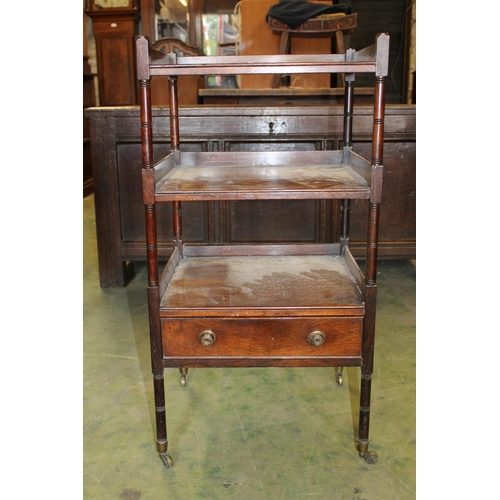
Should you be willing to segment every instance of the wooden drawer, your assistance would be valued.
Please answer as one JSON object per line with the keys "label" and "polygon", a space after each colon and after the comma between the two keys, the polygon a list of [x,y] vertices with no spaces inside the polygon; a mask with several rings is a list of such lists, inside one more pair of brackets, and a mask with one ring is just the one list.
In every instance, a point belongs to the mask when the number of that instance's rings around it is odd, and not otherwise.
{"label": "wooden drawer", "polygon": [[[306,318],[242,319],[218,319],[214,318],[198,319],[162,319],[162,330],[164,350],[164,357],[264,357],[361,356],[362,321],[361,317],[323,318],[310,317]],[[321,332],[324,336],[324,342],[320,346],[310,345],[310,336],[315,332]],[[200,337],[204,331],[207,344],[213,336],[215,340],[209,345],[203,345]],[[311,340],[321,341],[321,335],[316,333]]]}

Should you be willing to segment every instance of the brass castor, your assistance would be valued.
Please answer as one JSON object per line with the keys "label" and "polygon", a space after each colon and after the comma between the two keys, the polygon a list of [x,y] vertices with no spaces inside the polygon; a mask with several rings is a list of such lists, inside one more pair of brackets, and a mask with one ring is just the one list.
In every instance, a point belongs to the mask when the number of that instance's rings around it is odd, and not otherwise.
{"label": "brass castor", "polygon": [[376,463],[377,463],[378,459],[377,453],[373,451],[369,451],[365,453],[364,453],[363,457],[368,464],[372,465]]}
{"label": "brass castor", "polygon": [[168,453],[164,452],[166,453],[160,453],[159,455],[166,469],[173,467],[173,461],[171,457]]}
{"label": "brass castor", "polygon": [[180,376],[179,374],[180,380],[180,384],[182,387],[186,387],[187,385],[187,380],[188,368],[180,368]]}
{"label": "brass castor", "polygon": [[341,367],[337,367],[336,370],[336,381],[339,386],[343,386],[343,368]]}

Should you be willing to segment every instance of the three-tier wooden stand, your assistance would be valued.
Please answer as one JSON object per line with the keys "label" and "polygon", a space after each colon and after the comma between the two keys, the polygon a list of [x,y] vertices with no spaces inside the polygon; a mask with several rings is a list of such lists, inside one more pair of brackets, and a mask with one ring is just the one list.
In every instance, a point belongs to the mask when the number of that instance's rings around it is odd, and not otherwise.
{"label": "three-tier wooden stand", "polygon": [[[336,367],[337,382],[342,384],[342,366],[361,366],[358,450],[368,463],[377,462],[376,452],[368,451],[371,385],[373,367],[376,297],[377,245],[382,188],[385,78],[388,70],[389,35],[378,34],[375,45],[359,51],[348,49],[345,54],[311,55],[179,57],[174,53],[165,54],[151,50],[147,38],[139,36],[136,41],[141,113],[143,201],[145,206],[148,272],[148,296],[152,365],[155,399],[157,449],[166,468],[174,464],[168,452],[164,382],[164,367],[180,367],[181,383],[186,386],[188,367]],[[180,152],[177,77],[186,75],[270,74],[345,73],[345,107],[343,148],[335,151],[216,152]],[[336,244],[188,245],[182,241],[181,202],[216,200],[277,200],[336,199],[342,204],[341,236]],[[374,73],[375,85],[371,163],[352,151],[353,82],[355,73]],[[170,127],[171,153],[157,161],[153,161],[153,138],[151,76],[168,76],[170,103]],[[368,224],[366,267],[363,273],[349,251],[349,203],[351,199],[366,200]],[[160,271],[157,250],[156,203],[173,203],[174,250],[167,264]]]}

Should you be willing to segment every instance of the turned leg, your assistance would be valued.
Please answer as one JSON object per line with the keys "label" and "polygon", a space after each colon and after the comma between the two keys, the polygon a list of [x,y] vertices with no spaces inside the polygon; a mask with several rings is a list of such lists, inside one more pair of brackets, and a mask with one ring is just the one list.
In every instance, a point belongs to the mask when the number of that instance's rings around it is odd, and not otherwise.
{"label": "turned leg", "polygon": [[161,459],[165,467],[169,468],[173,466],[173,461],[168,452],[168,443],[166,421],[165,394],[164,387],[164,378],[163,373],[159,374],[153,374],[154,384],[155,411],[156,419],[156,437],[157,449]]}
{"label": "turned leg", "polygon": [[[335,43],[336,53],[339,54],[345,54],[344,34],[342,30],[340,30],[335,32]],[[343,73],[339,73],[337,76],[337,83],[339,87],[343,88],[345,84],[345,77]]]}
{"label": "turned leg", "polygon": [[376,463],[378,459],[377,454],[373,451],[368,451],[369,441],[370,406],[371,388],[372,374],[362,373],[361,378],[360,410],[359,417],[358,446],[360,457],[364,458],[367,463],[372,464]]}
{"label": "turned leg", "polygon": [[[368,451],[369,439],[370,410],[371,398],[371,391],[373,368],[375,325],[375,309],[377,288],[373,280],[367,281],[366,294],[365,318],[363,340],[363,365],[361,369],[360,405],[359,418],[358,449],[360,455],[367,463],[372,464],[376,463],[378,459],[376,453],[372,451]],[[369,276],[375,273],[375,265],[368,274]]]}
{"label": "turned leg", "polygon": [[[278,54],[290,54],[290,37],[288,32],[283,31],[281,35],[279,49]],[[273,77],[272,88],[279,88],[280,86],[283,75],[279,74],[275,74]],[[282,86],[289,86],[289,82],[287,79],[287,85]]]}

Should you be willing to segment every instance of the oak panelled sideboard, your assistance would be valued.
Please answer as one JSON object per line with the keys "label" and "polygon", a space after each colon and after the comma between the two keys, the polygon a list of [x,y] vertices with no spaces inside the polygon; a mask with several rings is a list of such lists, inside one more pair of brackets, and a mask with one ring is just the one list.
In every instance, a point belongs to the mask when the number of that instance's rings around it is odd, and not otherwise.
{"label": "oak panelled sideboard", "polygon": [[[156,424],[156,446],[164,466],[169,469],[173,464],[168,448],[164,368],[179,367],[182,385],[187,386],[187,369],[213,367],[335,367],[339,384],[344,365],[360,367],[359,422],[357,436],[357,451],[370,465],[378,461],[376,452],[369,449],[370,406],[374,350],[379,223],[382,198],[385,112],[385,90],[389,56],[389,35],[379,33],[373,46],[359,51],[348,49],[343,54],[309,55],[183,57],[173,52],[166,54],[151,49],[147,37],[139,36],[136,41],[137,71],[140,98],[141,160],[136,167],[140,173],[145,221],[148,278],[147,294]],[[178,77],[190,75],[269,74],[304,73],[343,74],[345,81],[344,107],[342,117],[342,140],[336,148],[294,149],[295,140],[289,142],[290,150],[263,150],[261,144],[253,150],[237,151],[226,147],[205,151],[183,151],[179,120]],[[220,204],[244,202],[250,212],[260,202],[257,223],[273,216],[274,208],[269,202],[281,202],[289,217],[288,228],[304,225],[303,217],[293,215],[294,203],[307,202],[323,204],[318,210],[328,219],[335,215],[338,221],[332,235],[313,235],[323,241],[254,242],[189,242],[184,239],[183,221],[200,217],[190,206],[196,204],[220,203],[210,218],[214,224],[229,217]],[[352,149],[352,129],[355,75],[368,73],[374,77],[374,94],[367,160]],[[150,80],[156,76],[168,76],[170,149],[155,159],[154,144],[163,133],[154,127]],[[350,250],[350,207],[355,200],[367,226],[364,270],[359,266]],[[158,216],[158,207],[171,206],[172,249],[166,264],[160,256],[158,236],[165,221]],[[264,115],[269,133],[286,126],[286,122]]]}
{"label": "oak panelled sideboard", "polygon": [[[86,108],[85,112],[90,124],[100,283],[102,287],[122,287],[134,276],[134,262],[146,261],[146,243],[140,172],[136,167],[141,160],[141,135],[138,106]],[[250,151],[336,150],[343,142],[343,104],[326,106],[291,105],[287,106],[179,106],[179,127],[182,138],[181,150],[194,152],[211,151]],[[333,242],[339,231],[337,214],[340,209],[335,200],[261,200],[253,202],[240,201],[198,201],[188,204],[184,209],[183,237],[185,242],[212,243]],[[416,257],[415,200],[416,178],[416,105],[386,105],[384,157],[384,188],[381,206],[378,259],[411,259]],[[355,100],[352,123],[352,149],[365,157],[370,155],[373,105],[357,105]],[[157,160],[170,150],[169,108],[153,106],[154,155]],[[350,213],[350,248],[355,258],[364,258],[367,229],[364,213],[353,200]],[[161,257],[167,259],[172,251],[173,226],[171,204],[162,204],[158,209],[158,250]],[[264,221],[260,216],[264,211],[267,215]],[[291,224],[295,220],[300,220],[301,224]]]}

